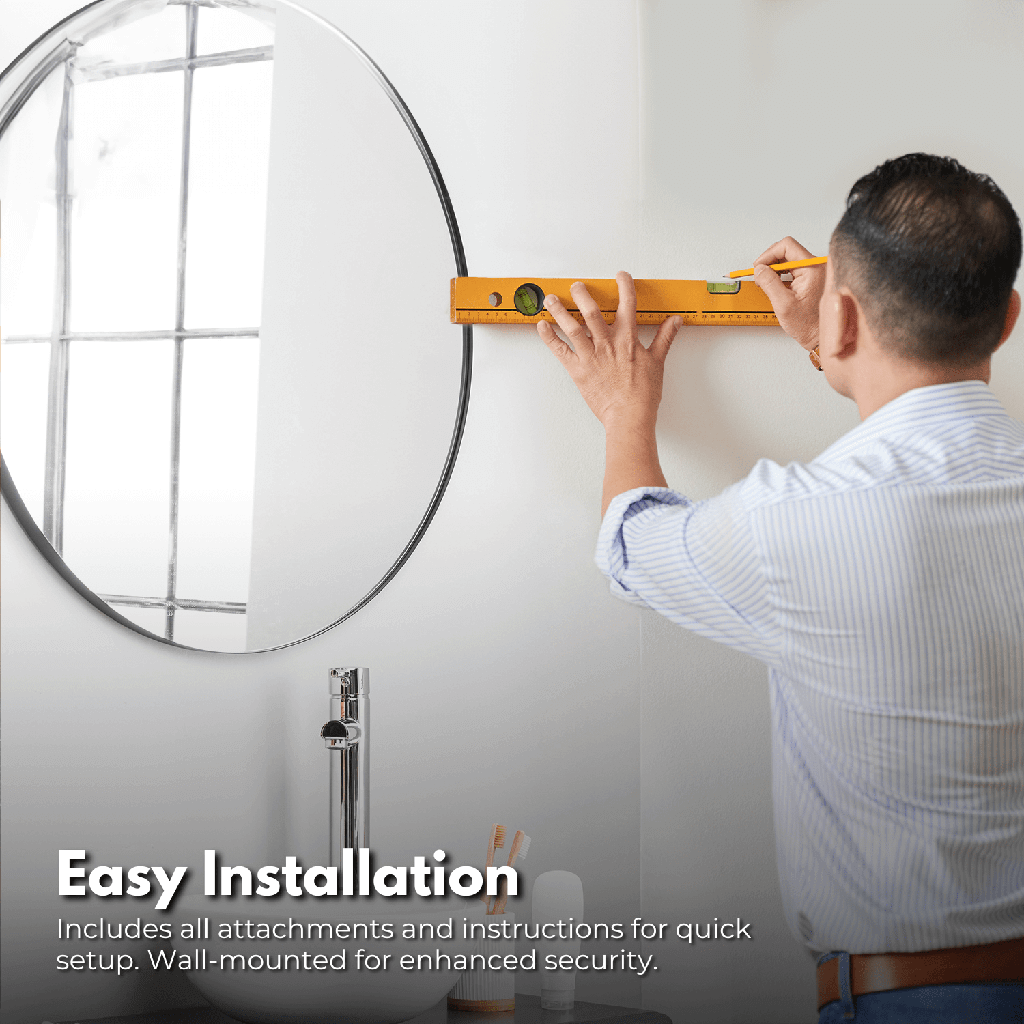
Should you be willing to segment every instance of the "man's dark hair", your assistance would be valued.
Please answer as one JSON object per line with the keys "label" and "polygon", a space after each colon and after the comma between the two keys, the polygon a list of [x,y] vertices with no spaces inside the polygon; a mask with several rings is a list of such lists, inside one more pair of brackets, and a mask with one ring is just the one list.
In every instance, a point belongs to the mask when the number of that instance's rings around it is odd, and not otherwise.
{"label": "man's dark hair", "polygon": [[861,303],[869,323],[889,351],[900,357],[920,362],[970,366],[989,356],[998,344],[1022,253],[1021,223],[1007,197],[988,176],[969,171],[953,158],[914,153],[887,161],[854,183],[847,199],[846,210],[832,236],[833,272],[837,285],[847,284]]}

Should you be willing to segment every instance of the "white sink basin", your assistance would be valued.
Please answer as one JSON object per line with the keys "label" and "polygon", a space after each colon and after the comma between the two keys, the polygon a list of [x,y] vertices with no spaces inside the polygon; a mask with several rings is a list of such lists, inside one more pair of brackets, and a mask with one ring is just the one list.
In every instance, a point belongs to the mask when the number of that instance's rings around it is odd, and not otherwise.
{"label": "white sink basin", "polygon": [[[283,900],[216,900],[188,895],[174,902],[174,952],[191,960],[187,976],[205,998],[224,1013],[249,1024],[389,1024],[408,1020],[431,1008],[455,985],[461,972],[451,968],[402,970],[399,957],[440,953],[452,956],[473,952],[474,940],[462,938],[463,920],[484,921],[484,903],[474,900],[431,901],[427,899],[370,898]],[[259,924],[287,926],[290,920],[305,926],[311,923],[333,925],[377,922],[394,926],[394,939],[307,937],[265,941],[217,937],[217,924],[252,921],[254,930]],[[427,928],[422,938],[401,938],[402,923],[437,925],[453,919],[453,940],[431,939]],[[182,924],[209,917],[209,939],[188,940],[180,938]],[[376,970],[368,955],[380,958]],[[267,969],[279,963],[283,969]],[[383,956],[391,957],[383,967]]]}

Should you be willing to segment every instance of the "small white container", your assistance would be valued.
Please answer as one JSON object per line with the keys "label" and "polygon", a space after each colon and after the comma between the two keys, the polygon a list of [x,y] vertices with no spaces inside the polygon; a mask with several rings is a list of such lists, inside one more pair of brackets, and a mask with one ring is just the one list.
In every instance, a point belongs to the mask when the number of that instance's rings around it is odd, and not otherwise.
{"label": "small white container", "polygon": [[570,1011],[574,1008],[575,996],[575,972],[564,972],[560,971],[543,980],[541,992],[541,1009],[548,1010]]}
{"label": "small white container", "polygon": [[[515,1009],[515,987],[516,971],[502,968],[497,970],[476,968],[465,971],[448,996],[448,1009],[481,1012],[509,1012]],[[514,938],[478,938],[469,955],[498,956],[502,958],[516,953]],[[482,918],[486,924],[507,921],[514,925],[515,915],[507,914],[489,915]]]}
{"label": "small white container", "polygon": [[[578,876],[568,871],[549,871],[538,876],[533,885],[532,914],[534,925],[556,924],[560,921],[568,925],[570,921],[575,925],[583,922],[584,906],[582,882]],[[541,1009],[569,1011],[574,1007],[575,989],[575,971],[557,970],[553,971],[541,969]],[[543,965],[547,955],[577,955],[580,950],[580,939],[539,940],[537,947],[538,962]]]}

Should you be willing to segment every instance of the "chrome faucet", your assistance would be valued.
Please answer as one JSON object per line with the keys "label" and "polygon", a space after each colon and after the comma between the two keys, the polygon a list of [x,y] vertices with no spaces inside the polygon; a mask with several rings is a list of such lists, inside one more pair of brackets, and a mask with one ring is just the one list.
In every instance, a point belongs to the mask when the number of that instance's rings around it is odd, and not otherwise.
{"label": "chrome faucet", "polygon": [[330,671],[329,691],[331,720],[322,727],[321,734],[329,751],[330,767],[330,795],[329,815],[330,865],[341,868],[343,851],[346,847],[355,850],[369,846],[369,733],[368,668],[335,668]]}

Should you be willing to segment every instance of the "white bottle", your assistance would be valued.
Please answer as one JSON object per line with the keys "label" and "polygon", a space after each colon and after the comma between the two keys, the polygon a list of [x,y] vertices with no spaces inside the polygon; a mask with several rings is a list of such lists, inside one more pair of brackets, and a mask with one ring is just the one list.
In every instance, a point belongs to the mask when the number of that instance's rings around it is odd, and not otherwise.
{"label": "white bottle", "polygon": [[[562,933],[567,932],[583,921],[584,911],[583,889],[580,878],[572,872],[558,870],[546,872],[537,877],[533,884],[532,907],[533,924],[540,926],[562,922]],[[537,944],[538,963],[541,970],[541,1008],[552,1010],[571,1010],[574,1004],[575,970],[551,970],[546,967],[546,957],[578,956],[580,949],[579,938],[551,939],[539,938]]]}

